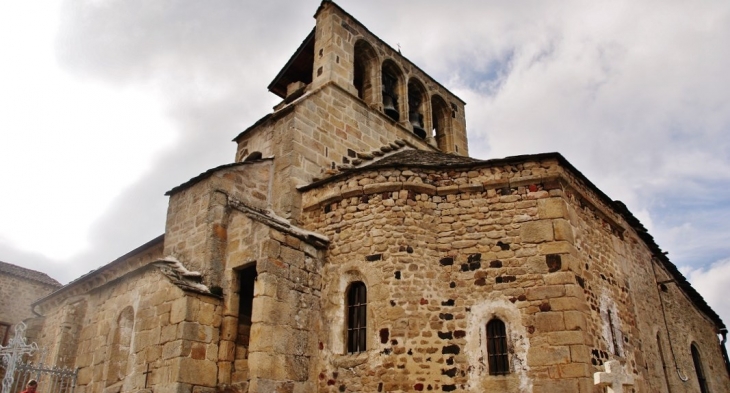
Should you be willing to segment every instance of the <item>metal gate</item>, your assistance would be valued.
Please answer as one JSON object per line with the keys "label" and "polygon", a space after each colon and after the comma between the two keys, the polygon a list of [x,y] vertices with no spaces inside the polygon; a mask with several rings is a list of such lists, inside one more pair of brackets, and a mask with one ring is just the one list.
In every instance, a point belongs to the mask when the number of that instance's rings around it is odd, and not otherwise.
{"label": "metal gate", "polygon": [[73,393],[76,385],[77,369],[70,369],[54,367],[46,367],[42,364],[38,365],[20,363],[16,367],[10,393],[19,393],[26,389],[27,382],[34,378],[38,383],[37,393]]}
{"label": "metal gate", "polygon": [[15,328],[15,334],[6,347],[0,346],[0,355],[2,359],[2,393],[19,393],[25,390],[27,384],[32,378],[38,382],[37,393],[73,393],[75,388],[78,369],[70,369],[46,366],[41,363],[36,365],[29,363],[25,363],[23,358],[39,350],[36,343],[27,344],[25,336],[25,324],[21,322]]}

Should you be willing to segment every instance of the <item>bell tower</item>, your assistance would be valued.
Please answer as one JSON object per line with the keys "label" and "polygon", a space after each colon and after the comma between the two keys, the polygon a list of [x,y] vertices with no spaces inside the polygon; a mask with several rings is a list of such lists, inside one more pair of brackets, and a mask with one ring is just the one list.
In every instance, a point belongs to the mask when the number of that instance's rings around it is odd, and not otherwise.
{"label": "bell tower", "polygon": [[291,197],[293,189],[329,175],[334,171],[349,168],[401,148],[447,153],[468,156],[464,102],[379,38],[348,13],[331,1],[323,1],[315,14],[316,25],[267,88],[282,99],[272,112],[233,139],[238,143],[236,161],[275,157],[275,165],[271,207],[285,218],[297,218],[298,201]]}
{"label": "bell tower", "polygon": [[313,75],[311,87],[315,89],[328,83],[335,83],[399,125],[442,152],[460,155],[468,155],[464,109],[464,102],[379,38],[344,10],[331,1],[323,1],[315,16],[317,22],[315,30]]}

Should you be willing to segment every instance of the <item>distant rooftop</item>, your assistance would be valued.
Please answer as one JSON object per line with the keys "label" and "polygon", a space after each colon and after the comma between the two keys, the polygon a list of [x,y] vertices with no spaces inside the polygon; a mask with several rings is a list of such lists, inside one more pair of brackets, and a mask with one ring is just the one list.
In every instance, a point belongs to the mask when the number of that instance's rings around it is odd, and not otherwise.
{"label": "distant rooftop", "polygon": [[20,278],[35,281],[44,284],[57,287],[61,287],[61,283],[52,278],[46,274],[41,272],[25,268],[8,263],[0,261],[0,273],[11,275]]}

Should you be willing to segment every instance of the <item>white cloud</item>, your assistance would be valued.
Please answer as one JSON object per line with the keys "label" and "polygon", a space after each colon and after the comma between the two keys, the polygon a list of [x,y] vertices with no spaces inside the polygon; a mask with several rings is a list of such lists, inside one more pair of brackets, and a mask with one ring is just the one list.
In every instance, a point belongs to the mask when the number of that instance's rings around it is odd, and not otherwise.
{"label": "white cloud", "polygon": [[[214,165],[232,161],[234,149],[230,139],[269,111],[276,100],[264,88],[314,25],[313,14],[320,1],[222,1],[212,4],[181,0],[165,1],[74,1],[38,5],[31,2],[0,3],[0,46],[5,50],[0,68],[0,169],[0,184],[7,190],[0,205],[0,259],[15,256],[13,262],[33,267],[37,257],[10,248],[33,249],[73,267],[62,281],[109,261],[163,232],[166,199],[161,193]],[[730,3],[723,1],[692,3],[682,1],[546,2],[463,1],[455,2],[424,0],[416,8],[409,2],[339,0],[339,4],[375,33],[465,100],[471,155],[482,158],[551,151],[560,152],[610,197],[625,201],[677,263],[699,267],[711,261],[730,257],[730,219],[726,199],[718,198],[730,185],[730,94],[724,74],[730,67]]]}
{"label": "white cloud", "polygon": [[[5,190],[0,208],[0,239],[21,249],[38,252],[53,258],[67,258],[88,245],[88,228],[108,207],[112,199],[149,169],[155,154],[176,142],[170,123],[153,93],[132,88],[122,89],[93,81],[75,78],[55,67],[53,44],[57,25],[52,6],[47,9],[27,3],[24,9],[2,12],[0,47],[4,48],[0,86],[0,107],[2,111],[0,118],[0,182]],[[17,37],[25,37],[21,45]]]}
{"label": "white cloud", "polygon": [[[730,302],[728,302],[727,290],[730,286],[730,258],[717,261],[707,268],[694,268],[685,266],[680,268],[682,272],[688,279],[694,288],[702,295],[705,300],[727,325],[730,321]],[[726,343],[726,347],[730,350],[730,343]]]}

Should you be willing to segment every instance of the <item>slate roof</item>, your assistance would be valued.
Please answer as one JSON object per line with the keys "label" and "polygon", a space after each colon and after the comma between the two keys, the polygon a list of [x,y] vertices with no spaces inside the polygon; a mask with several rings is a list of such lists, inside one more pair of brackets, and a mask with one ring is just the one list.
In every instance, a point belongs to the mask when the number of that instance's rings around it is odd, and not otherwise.
{"label": "slate roof", "polygon": [[25,268],[8,263],[0,261],[0,273],[7,274],[20,278],[38,282],[44,284],[56,287],[61,287],[60,283],[46,274],[41,272]]}
{"label": "slate roof", "polygon": [[692,286],[689,282],[674,264],[669,259],[643,225],[629,210],[622,201],[614,201],[614,206],[622,215],[637,233],[651,251],[656,259],[667,269],[676,283],[702,312],[715,322],[720,331],[727,331],[727,328],[718,314],[708,305],[704,299]]}
{"label": "slate roof", "polygon": [[382,166],[434,166],[451,166],[477,163],[484,161],[478,159],[450,154],[418,150],[405,150],[389,156],[365,166],[366,168],[370,168]]}
{"label": "slate roof", "polygon": [[269,91],[282,98],[286,98],[287,86],[291,83],[300,81],[306,84],[310,84],[312,79],[314,60],[314,40],[316,28],[314,28],[303,41],[284,67],[280,71],[268,87]]}
{"label": "slate roof", "polygon": [[163,195],[170,196],[178,192],[188,188],[207,178],[211,176],[216,172],[220,170],[239,166],[246,165],[264,160],[270,160],[270,158],[264,158],[260,160],[239,162],[236,162],[222,165],[209,169],[202,173],[179,185],[168,191]]}

